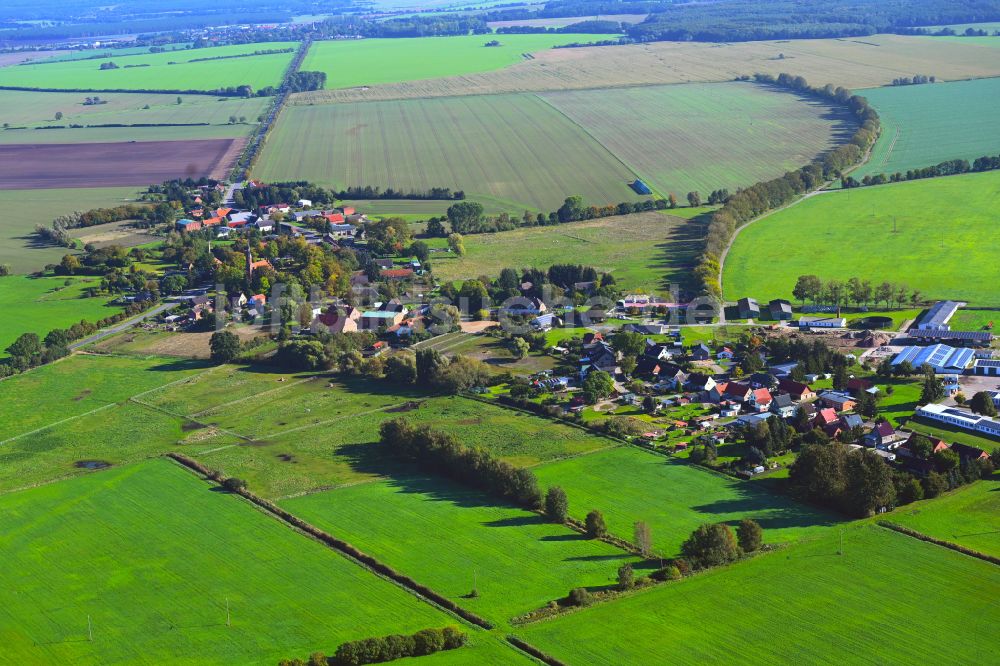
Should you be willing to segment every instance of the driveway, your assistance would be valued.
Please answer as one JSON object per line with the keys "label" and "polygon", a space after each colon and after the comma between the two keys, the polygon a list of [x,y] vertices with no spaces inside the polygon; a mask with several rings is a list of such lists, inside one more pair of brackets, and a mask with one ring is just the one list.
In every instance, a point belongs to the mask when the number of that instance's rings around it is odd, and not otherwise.
{"label": "driveway", "polygon": [[146,319],[157,315],[177,305],[177,303],[168,301],[142,313],[131,319],[129,319],[102,330],[92,335],[72,343],[68,347],[71,351],[100,340],[128,329],[140,323]]}

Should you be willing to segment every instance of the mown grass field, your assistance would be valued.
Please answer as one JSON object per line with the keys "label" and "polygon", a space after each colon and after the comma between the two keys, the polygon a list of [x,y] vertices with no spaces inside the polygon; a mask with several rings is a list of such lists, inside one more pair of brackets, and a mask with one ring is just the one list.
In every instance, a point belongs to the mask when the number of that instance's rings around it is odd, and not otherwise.
{"label": "mown grass field", "polygon": [[[49,226],[55,217],[80,210],[117,205],[136,197],[136,188],[74,188],[68,189],[25,190],[0,190],[0,203],[5,213],[0,219],[0,264],[9,264],[15,273],[26,273],[42,269],[46,263],[57,263],[67,252],[66,248],[36,245],[31,235],[37,225]],[[0,279],[0,290],[4,290],[3,279]]]}
{"label": "mown grass field", "polygon": [[888,520],[933,537],[954,543],[991,555],[1000,556],[1000,477],[995,477],[962,487],[944,496],[910,505],[894,512]]}
{"label": "mown grass field", "polygon": [[612,91],[601,90],[543,93],[542,98],[576,122],[664,197],[672,191],[682,200],[688,191],[698,190],[705,199],[712,190],[723,188],[734,189],[772,178],[811,162],[816,156],[847,139],[855,123],[819,101],[748,83],[725,83],[638,87]]}
{"label": "mown grass field", "polygon": [[627,185],[635,177],[630,170],[571,121],[531,94],[420,100],[386,103],[295,106],[284,109],[253,173],[264,180],[309,180],[331,186],[371,185],[400,190],[425,190],[437,186],[465,191],[469,198],[501,206],[519,215],[525,209],[556,210],[567,196],[580,193],[588,203],[601,205],[640,199]]}
{"label": "mown grass field", "polygon": [[625,662],[687,664],[728,662],[755,663],[985,663],[994,660],[990,632],[1000,618],[995,599],[1000,582],[996,566],[874,526],[843,529],[843,555],[838,555],[840,537],[835,531],[822,539],[796,544],[782,550],[553,620],[530,625],[515,633],[555,658],[571,663],[614,664]]}
{"label": "mown grass field", "polygon": [[[330,653],[344,640],[457,624],[456,620],[315,542],[305,538],[236,497],[216,491],[189,472],[168,461],[153,461],[5,496],[0,501],[0,551],[6,564],[0,572],[0,632],[4,637],[4,657],[21,664],[48,661],[81,664],[135,663],[141,662],[274,664],[280,659],[323,650]],[[485,658],[504,663],[491,645]],[[464,658],[475,659],[477,650],[471,647]],[[227,603],[232,625],[227,627]],[[88,640],[88,621],[94,638]]]}
{"label": "mown grass field", "polygon": [[996,260],[994,248],[1000,236],[994,213],[1000,201],[1000,173],[989,172],[825,193],[815,196],[745,227],[733,245],[724,267],[724,289],[728,300],[750,295],[759,299],[789,298],[798,275],[815,274],[824,279],[868,278],[874,283],[889,280],[920,290],[926,298],[952,298],[978,305],[1000,305],[1000,292],[994,287],[1000,279],[1000,264]]}
{"label": "mown grass field", "polygon": [[643,521],[649,524],[655,548],[664,556],[676,556],[682,543],[701,523],[728,522],[734,525],[745,516],[757,520],[764,529],[766,540],[771,543],[784,542],[822,533],[840,519],[833,516],[741,482],[631,447],[622,447],[536,467],[534,470],[542,486],[561,485],[568,495],[571,515],[582,520],[591,509],[599,509],[604,513],[610,533],[632,540],[634,522]]}
{"label": "mown grass field", "polygon": [[813,39],[741,42],[725,44],[697,42],[657,42],[619,46],[543,50],[533,58],[496,71],[358,88],[311,92],[293,96],[294,103],[361,101],[534,91],[572,90],[656,84],[733,81],[736,77],[762,72],[774,75],[787,71],[804,77],[815,86],[830,83],[853,89],[889,85],[893,79],[925,72],[932,73],[941,81],[996,76],[1000,75],[1000,65],[993,47],[964,39],[947,40],[891,35],[874,35],[856,39]]}
{"label": "mown grass field", "polygon": [[109,60],[76,60],[23,65],[0,69],[0,86],[52,89],[126,90],[212,90],[231,86],[250,85],[256,90],[270,85],[277,86],[287,65],[291,62],[294,53],[284,53],[192,62],[196,59],[252,53],[261,50],[293,48],[297,45],[292,42],[264,42],[257,43],[151,54],[114,56],[110,61],[118,65],[118,69],[100,70],[100,66]]}
{"label": "mown grass field", "polygon": [[581,263],[612,274],[618,286],[627,290],[657,290],[672,282],[684,284],[689,281],[691,268],[700,250],[705,224],[697,220],[691,221],[672,215],[673,211],[644,213],[550,226],[522,228],[502,233],[469,235],[465,237],[466,255],[459,257],[450,253],[436,253],[430,257],[434,274],[444,280],[456,280],[484,275],[497,275],[504,266],[518,269],[530,267],[544,268],[557,263]]}
{"label": "mown grass field", "polygon": [[[429,586],[468,609],[502,625],[511,617],[539,608],[553,599],[564,597],[573,586],[601,587],[614,584],[617,568],[626,562],[637,563],[637,558],[602,542],[591,540],[560,525],[550,523],[536,514],[501,504],[494,499],[440,479],[398,475],[387,481],[368,483],[284,501],[281,506]],[[474,586],[479,596],[467,598]]]}
{"label": "mown grass field", "polygon": [[76,463],[91,460],[118,465],[178,450],[228,474],[245,478],[257,493],[273,498],[375,478],[394,466],[374,447],[381,422],[399,416],[438,427],[519,465],[531,465],[612,445],[608,440],[576,428],[464,398],[428,395],[415,388],[409,391],[384,382],[342,381],[336,378],[230,366],[207,367],[202,362],[150,357],[98,357],[74,358],[0,382],[0,399],[9,395],[8,427],[0,429],[0,491],[88,471]]}
{"label": "mown grass field", "polygon": [[1000,120],[1000,109],[994,101],[1000,97],[1000,78],[872,89],[861,91],[879,113],[883,128],[868,163],[852,174],[857,178],[870,174],[905,172],[910,169],[932,166],[949,159],[965,159],[971,161],[985,155],[994,156],[1000,152],[1000,137],[995,129]]}
{"label": "mown grass field", "polygon": [[[377,39],[326,41],[314,42],[303,63],[302,70],[327,72],[326,88],[346,88],[461,75],[496,70],[524,60],[524,54],[545,50],[559,44],[594,41],[594,35],[558,34],[510,34],[506,35],[479,35],[398,39]],[[496,47],[485,47],[485,43],[495,39],[502,44]]]}
{"label": "mown grass field", "polygon": [[152,357],[100,356],[77,354],[70,357],[0,381],[0,441],[21,435],[59,420],[75,417],[101,407],[122,402],[135,395],[189,376],[206,368],[204,364]]}
{"label": "mown grass field", "polygon": [[0,310],[6,313],[8,321],[0,330],[0,356],[6,356],[4,349],[20,335],[27,332],[35,332],[41,339],[50,331],[56,328],[66,328],[83,319],[93,322],[121,311],[119,307],[110,305],[107,297],[85,298],[83,292],[88,286],[100,286],[100,277],[89,277],[81,278],[51,277],[34,278],[22,275],[0,276]]}

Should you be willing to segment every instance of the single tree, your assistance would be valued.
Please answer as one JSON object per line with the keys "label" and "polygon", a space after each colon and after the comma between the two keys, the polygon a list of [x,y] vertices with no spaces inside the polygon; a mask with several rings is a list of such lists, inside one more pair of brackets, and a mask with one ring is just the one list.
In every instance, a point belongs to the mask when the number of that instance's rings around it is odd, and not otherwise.
{"label": "single tree", "polygon": [[240,339],[236,334],[230,331],[223,330],[213,333],[210,339],[210,345],[211,359],[218,363],[227,363],[233,361],[238,355],[240,351]]}
{"label": "single tree", "polygon": [[650,528],[646,522],[642,521],[634,522],[634,529],[633,533],[634,541],[643,557],[650,557],[652,554],[652,540]]}
{"label": "single tree", "polygon": [[568,514],[568,500],[564,490],[559,486],[551,486],[548,490],[545,497],[545,512],[548,518],[554,522],[559,523],[563,523],[567,520]]}
{"label": "single tree", "polygon": [[737,537],[740,548],[743,552],[748,553],[755,552],[761,548],[763,541],[763,532],[761,526],[755,521],[751,519],[742,519],[737,528]]}
{"label": "single tree", "polygon": [[631,563],[625,563],[618,569],[617,578],[618,590],[625,591],[631,589],[635,584],[634,572]]}
{"label": "single tree", "polygon": [[602,513],[598,510],[591,510],[586,517],[586,533],[591,538],[601,538],[607,535],[607,527]]}
{"label": "single tree", "polygon": [[974,394],[969,404],[969,408],[974,412],[984,416],[993,417],[997,416],[997,409],[995,404],[992,399],[990,394],[984,391],[980,391]]}

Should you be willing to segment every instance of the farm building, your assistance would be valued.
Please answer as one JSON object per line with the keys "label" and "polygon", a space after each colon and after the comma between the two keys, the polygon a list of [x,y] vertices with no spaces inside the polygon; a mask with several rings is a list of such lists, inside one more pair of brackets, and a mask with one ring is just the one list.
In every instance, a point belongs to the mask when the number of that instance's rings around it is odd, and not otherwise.
{"label": "farm building", "polygon": [[803,316],[798,321],[799,328],[843,328],[847,326],[846,319],[841,317],[804,316]]}
{"label": "farm building", "polygon": [[979,415],[969,411],[938,404],[928,404],[920,407],[916,410],[916,416],[931,420],[945,423],[965,430],[982,433],[996,437],[1000,437],[1000,420]]}
{"label": "farm building", "polygon": [[971,349],[955,348],[941,344],[937,344],[928,347],[914,346],[905,347],[891,362],[894,367],[908,361],[913,368],[919,368],[926,364],[932,367],[935,373],[944,374],[960,373],[970,366],[974,354]]}
{"label": "farm building", "polygon": [[737,303],[738,313],[739,319],[755,319],[760,317],[760,308],[756,299],[747,297],[740,299]]}
{"label": "farm building", "polygon": [[768,305],[769,314],[771,319],[777,321],[792,320],[792,307],[789,301],[782,299],[774,299],[769,302]]}
{"label": "farm building", "polygon": [[926,341],[941,342],[943,341],[952,342],[975,346],[987,346],[992,342],[993,336],[991,332],[987,331],[953,331],[946,329],[939,330],[915,330],[911,331],[911,336],[916,339]]}
{"label": "farm building", "polygon": [[923,331],[946,331],[950,330],[949,322],[959,308],[966,304],[955,301],[937,301],[918,322],[916,328]]}
{"label": "farm building", "polygon": [[635,192],[640,195],[651,195],[652,191],[651,190],[646,183],[639,179],[637,179],[630,185]]}
{"label": "farm building", "polygon": [[973,370],[975,375],[986,376],[995,376],[1000,377],[1000,360],[988,359],[976,359]]}

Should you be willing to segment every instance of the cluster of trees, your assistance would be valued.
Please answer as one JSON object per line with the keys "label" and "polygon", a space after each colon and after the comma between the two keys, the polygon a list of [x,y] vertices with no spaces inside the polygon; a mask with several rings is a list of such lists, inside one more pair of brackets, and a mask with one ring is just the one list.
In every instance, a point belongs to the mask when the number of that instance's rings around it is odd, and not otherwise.
{"label": "cluster of trees", "polygon": [[815,275],[800,275],[797,280],[791,294],[803,304],[808,300],[814,303],[838,307],[851,301],[858,307],[867,306],[871,303],[883,303],[887,309],[892,306],[899,307],[907,303],[916,307],[925,299],[919,290],[911,290],[907,285],[885,281],[875,285],[870,280],[852,277],[845,281],[834,279],[824,281]]}
{"label": "cluster of trees", "polygon": [[426,471],[442,475],[532,510],[539,508],[543,502],[536,477],[531,470],[517,467],[496,458],[486,450],[466,447],[449,434],[434,431],[427,425],[415,427],[404,419],[398,418],[383,423],[380,427],[380,444],[391,454],[401,459],[418,465]]}
{"label": "cluster of trees", "polygon": [[234,201],[240,207],[255,209],[264,205],[284,204],[293,205],[300,199],[306,199],[313,202],[314,206],[323,206],[335,203],[338,198],[336,193],[331,190],[307,181],[289,181],[264,184],[248,184],[242,189],[234,192]]}
{"label": "cluster of trees", "polygon": [[935,83],[937,77],[917,74],[912,77],[900,77],[893,79],[892,84],[894,86],[919,85],[924,84]]}
{"label": "cluster of trees", "polygon": [[555,225],[561,223],[586,220],[677,207],[676,197],[671,194],[668,200],[656,199],[648,199],[638,202],[624,202],[602,206],[585,205],[581,196],[567,197],[560,208],[547,214],[541,213],[533,214],[529,211],[525,211],[521,218],[513,217],[506,213],[502,213],[495,217],[485,216],[483,206],[477,202],[462,202],[448,207],[447,218],[453,231],[459,233],[488,233],[511,230],[520,227]]}
{"label": "cluster of trees", "polygon": [[[936,30],[932,30],[927,28],[912,28],[904,30],[899,30],[898,34],[916,35],[923,36],[956,36],[979,37],[991,36],[988,30],[984,29],[977,29],[969,26],[965,31],[959,32],[952,28],[948,27],[944,27]],[[993,36],[1000,36],[1000,30],[994,30]]]}
{"label": "cluster of trees", "polygon": [[797,367],[793,370],[792,377],[795,381],[802,381],[805,374],[822,373],[832,373],[846,365],[845,357],[820,340],[789,339],[778,336],[767,339],[767,347],[772,359],[776,363],[793,361],[797,362]]}
{"label": "cluster of trees", "polygon": [[497,34],[613,34],[623,33],[626,25],[619,21],[599,20],[587,20],[560,27],[530,26],[523,25],[503,26],[496,29]]}
{"label": "cluster of trees", "polygon": [[327,75],[324,71],[297,71],[290,74],[287,78],[285,84],[287,87],[288,92],[294,93],[317,90],[322,90],[325,86]]}
{"label": "cluster of trees", "polygon": [[763,544],[763,530],[757,522],[751,519],[742,519],[735,534],[727,523],[705,524],[698,527],[682,545],[681,552],[688,563],[696,569],[701,569],[724,565],[735,561],[743,556],[760,550]]}
{"label": "cluster of trees", "polygon": [[1000,19],[1000,3],[990,0],[983,2],[976,0],[887,0],[874,6],[861,0],[838,0],[818,5],[810,0],[719,0],[707,3],[680,3],[664,2],[643,22],[628,28],[628,36],[635,41],[655,41],[659,40],[721,42],[842,37],[904,31],[913,26],[990,21]]}
{"label": "cluster of trees", "polygon": [[437,652],[459,648],[466,644],[467,635],[455,626],[424,629],[411,635],[392,635],[369,638],[342,643],[333,656],[328,657],[319,652],[311,654],[307,662],[300,659],[281,660],[278,666],[358,666],[366,664],[381,663],[409,657],[426,656]]}
{"label": "cluster of trees", "polygon": [[909,475],[903,475],[899,482],[901,503],[906,503],[925,498],[931,498],[947,491],[980,479],[989,478],[995,470],[996,463],[1000,461],[1000,449],[995,450],[991,458],[979,460],[963,457],[950,448],[934,452],[933,442],[927,437],[919,434],[914,436],[909,445],[914,457],[919,460],[931,463],[932,469],[919,481]]}
{"label": "cluster of trees", "polygon": [[702,284],[704,293],[721,298],[719,257],[731,241],[737,229],[758,216],[818,187],[831,178],[838,177],[844,168],[858,163],[877,138],[880,130],[878,115],[865,98],[853,95],[846,88],[829,85],[819,88],[810,86],[803,77],[783,73],[776,77],[758,73],[753,78],[760,83],[773,85],[826,100],[847,107],[861,124],[848,143],[833,150],[806,166],[769,181],[757,183],[731,196],[723,207],[713,214],[708,231],[705,251],[695,272]]}
{"label": "cluster of trees", "polygon": [[196,198],[201,198],[201,204],[207,208],[218,206],[222,201],[222,192],[216,188],[221,183],[216,180],[202,177],[198,179],[174,179],[161,184],[148,187],[141,199],[149,201],[165,201],[169,203],[178,202],[177,208],[182,210],[194,207]]}
{"label": "cluster of trees", "polygon": [[385,200],[465,200],[465,193],[461,190],[454,191],[446,187],[432,187],[426,190],[413,190],[405,191],[388,188],[384,190],[377,186],[352,186],[334,193],[338,199]]}
{"label": "cluster of trees", "polygon": [[109,208],[94,209],[84,212],[77,211],[56,217],[49,228],[38,224],[35,229],[35,236],[44,243],[69,247],[74,247],[74,242],[68,230],[127,220],[134,220],[137,227],[149,227],[160,224],[174,222],[178,213],[178,207],[167,202],[156,204],[130,204]]}
{"label": "cluster of trees", "polygon": [[1000,155],[996,156],[984,156],[977,158],[970,164],[967,160],[961,159],[948,160],[933,166],[911,169],[904,173],[898,172],[891,174],[884,174],[866,175],[860,181],[850,176],[842,179],[842,187],[851,188],[914,180],[976,172],[982,172],[1000,169]]}
{"label": "cluster of trees", "polygon": [[815,444],[804,446],[789,470],[789,482],[793,493],[801,499],[832,507],[854,516],[864,517],[894,506],[897,499],[897,491],[894,482],[892,470],[881,457],[868,450],[862,449],[851,451],[843,443],[831,442],[827,444]]}

